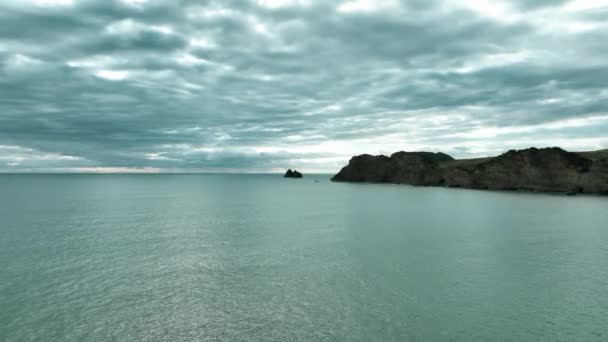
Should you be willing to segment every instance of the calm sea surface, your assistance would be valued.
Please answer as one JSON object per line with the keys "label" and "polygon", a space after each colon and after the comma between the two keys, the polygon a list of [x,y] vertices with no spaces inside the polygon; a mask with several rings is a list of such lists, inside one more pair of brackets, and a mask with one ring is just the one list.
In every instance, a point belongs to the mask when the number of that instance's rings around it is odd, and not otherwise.
{"label": "calm sea surface", "polygon": [[0,341],[608,341],[608,198],[506,193],[385,185],[331,183],[328,176],[309,176],[302,180],[289,180],[277,175],[0,175]]}

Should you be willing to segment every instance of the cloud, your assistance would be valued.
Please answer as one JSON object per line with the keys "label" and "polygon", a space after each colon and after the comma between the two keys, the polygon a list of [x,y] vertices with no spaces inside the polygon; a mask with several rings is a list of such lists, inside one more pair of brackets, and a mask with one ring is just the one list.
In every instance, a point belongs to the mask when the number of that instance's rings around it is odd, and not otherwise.
{"label": "cloud", "polygon": [[608,102],[606,47],[601,42],[608,40],[605,6],[593,1],[408,1],[232,0],[226,1],[156,0],[6,1],[0,3],[0,138],[0,146],[14,146],[13,150],[0,149],[0,171],[55,170],[96,171],[110,170],[266,172],[292,167],[305,170],[334,172],[355,153],[391,153],[398,150],[442,150],[458,157],[475,157],[533,145],[561,145],[576,150],[607,148],[605,133]]}

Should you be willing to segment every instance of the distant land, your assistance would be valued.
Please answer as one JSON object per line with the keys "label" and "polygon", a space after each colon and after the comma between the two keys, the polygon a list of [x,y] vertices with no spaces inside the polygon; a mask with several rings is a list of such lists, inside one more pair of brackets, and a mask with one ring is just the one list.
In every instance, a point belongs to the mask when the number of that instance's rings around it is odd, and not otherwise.
{"label": "distant land", "polygon": [[420,186],[441,186],[458,188],[552,192],[559,192],[574,195],[579,193],[608,195],[608,149],[588,152],[569,152],[557,147],[540,149],[534,148],[519,150],[512,150],[495,157],[457,160],[444,153],[420,152],[398,152],[388,156],[381,155],[375,156],[365,154],[353,157],[349,162],[350,163],[331,179],[337,182],[362,182],[406,184]]}

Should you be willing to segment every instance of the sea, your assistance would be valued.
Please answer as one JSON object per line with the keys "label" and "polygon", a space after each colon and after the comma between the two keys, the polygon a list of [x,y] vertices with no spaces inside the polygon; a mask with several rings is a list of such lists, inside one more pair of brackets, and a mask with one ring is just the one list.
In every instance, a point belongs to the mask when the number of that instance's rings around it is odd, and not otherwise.
{"label": "sea", "polygon": [[0,341],[479,341],[608,341],[608,197],[557,195],[406,186],[402,185],[332,183],[329,175],[307,175],[302,179],[285,179],[281,175],[71,174],[0,175]]}

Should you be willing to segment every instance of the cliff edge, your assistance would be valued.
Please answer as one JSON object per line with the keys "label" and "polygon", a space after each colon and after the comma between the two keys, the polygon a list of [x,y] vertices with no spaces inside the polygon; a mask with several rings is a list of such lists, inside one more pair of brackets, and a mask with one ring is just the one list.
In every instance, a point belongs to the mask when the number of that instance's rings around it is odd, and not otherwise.
{"label": "cliff edge", "polygon": [[425,186],[440,186],[498,190],[518,190],[548,192],[608,194],[608,150],[575,153],[555,147],[542,149],[532,148],[521,150],[512,150],[496,157],[475,159],[457,160],[444,153],[418,152],[397,152],[390,156],[381,156],[362,155],[353,157],[349,162],[350,163],[331,179],[337,182],[364,182],[405,184]]}

